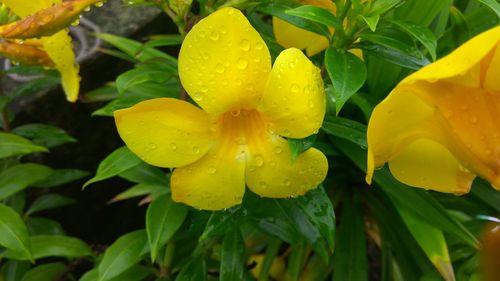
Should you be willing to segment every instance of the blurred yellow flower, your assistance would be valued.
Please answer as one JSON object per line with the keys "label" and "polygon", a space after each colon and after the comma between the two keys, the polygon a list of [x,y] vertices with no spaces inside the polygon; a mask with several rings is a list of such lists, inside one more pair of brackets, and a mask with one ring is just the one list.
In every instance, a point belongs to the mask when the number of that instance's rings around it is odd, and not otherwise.
{"label": "blurred yellow flower", "polygon": [[[71,38],[66,27],[78,18],[79,14],[90,5],[104,1],[102,0],[74,0],[62,2],[62,0],[2,0],[2,3],[6,6],[14,13],[22,19],[20,20],[0,27],[0,38],[23,39],[42,37],[39,39],[31,39],[32,42],[39,41],[42,49],[48,56],[57,70],[61,73],[62,85],[68,101],[73,102],[77,100],[79,91],[79,67],[75,59]],[[11,51],[15,47],[14,51],[18,50],[33,53],[33,50],[28,50],[20,46],[9,45]]]}
{"label": "blurred yellow flower", "polygon": [[375,168],[387,162],[392,173],[398,180],[409,185],[449,193],[462,194],[468,192],[474,178],[478,175],[488,180],[496,189],[500,189],[500,27],[496,27],[473,38],[447,56],[423,68],[404,79],[374,110],[368,126],[368,168],[367,181],[370,182]]}
{"label": "blurred yellow flower", "polygon": [[182,84],[189,95],[203,110],[187,102],[170,98],[162,98],[143,101],[130,108],[116,111],[115,119],[119,134],[130,149],[148,163],[162,167],[176,167],[171,178],[172,199],[201,209],[218,210],[241,203],[246,185],[259,196],[282,198],[300,195],[317,186],[325,178],[328,166],[326,158],[319,150],[311,148],[292,161],[288,142],[282,137],[303,138],[315,133],[321,126],[325,111],[325,96],[320,72],[300,50],[294,49],[285,50],[277,58],[272,69],[270,55],[264,41],[239,10],[232,8],[225,8],[215,12],[195,25],[185,38],[179,54],[179,73]]}
{"label": "blurred yellow flower", "polygon": [[[273,17],[272,21],[274,34],[277,42],[282,46],[286,48],[290,48],[292,47],[305,50],[308,56],[312,56],[329,47],[329,39],[324,36],[302,29],[278,18]],[[336,7],[332,0],[299,0],[299,2],[305,5],[313,5],[327,9],[334,14],[336,13]],[[331,31],[333,34],[333,29]]]}

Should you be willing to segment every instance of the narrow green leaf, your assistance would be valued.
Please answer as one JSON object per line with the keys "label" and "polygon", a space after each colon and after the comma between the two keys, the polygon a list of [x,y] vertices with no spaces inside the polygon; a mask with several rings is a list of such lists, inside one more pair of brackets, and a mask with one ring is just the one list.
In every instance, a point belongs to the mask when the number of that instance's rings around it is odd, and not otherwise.
{"label": "narrow green leaf", "polygon": [[175,233],[179,229],[187,215],[188,209],[186,205],[178,203],[172,201],[170,194],[166,194],[155,199],[149,206],[146,215],[146,227],[150,249],[151,249],[151,259],[155,261],[161,249]]}
{"label": "narrow green leaf", "polygon": [[[92,256],[92,251],[88,245],[79,239],[72,237],[60,235],[38,235],[30,237],[31,250],[34,259],[37,259],[49,257],[60,257],[73,258],[87,256]],[[27,258],[14,251],[8,251],[2,255],[8,258],[25,260]]]}
{"label": "narrow green leaf", "polygon": [[20,164],[9,168],[5,170],[0,173],[0,199],[4,199],[10,196],[47,177],[52,173],[52,169],[43,165],[30,163]]}
{"label": "narrow green leaf", "polygon": [[22,253],[24,257],[25,257],[31,260],[33,259],[31,254],[27,228],[18,213],[6,206],[0,203],[0,245],[8,249]]}
{"label": "narrow green leaf", "polygon": [[368,280],[368,266],[366,248],[366,240],[364,230],[364,225],[363,216],[357,192],[352,192],[352,198],[347,196],[343,202],[341,213],[341,218],[337,233],[337,245],[334,257],[334,271],[333,269],[334,280],[353,281],[359,281]]}
{"label": "narrow green leaf", "polygon": [[296,8],[286,11],[286,13],[295,16],[299,17],[321,24],[338,29],[342,29],[343,28],[341,24],[335,15],[330,11],[326,9],[317,6],[307,5],[303,5]]}
{"label": "narrow green leaf", "polygon": [[107,83],[105,86],[95,89],[91,91],[87,92],[82,96],[79,98],[84,102],[92,102],[107,101],[112,100],[119,97],[119,93],[114,83]]}
{"label": "narrow green leaf", "polygon": [[372,32],[375,32],[380,18],[380,16],[378,13],[377,15],[369,16],[361,16],[361,17],[365,22],[368,26]]}
{"label": "narrow green leaf", "polygon": [[[109,280],[110,281],[140,281],[145,280],[145,278],[152,274],[152,270],[149,268],[143,266],[135,265],[121,274]],[[98,276],[98,269],[93,269],[85,273],[78,281],[93,281],[97,280]]]}
{"label": "narrow green leaf", "polygon": [[433,60],[436,60],[436,52],[437,42],[435,37],[431,30],[423,26],[415,24],[408,22],[393,20],[389,21],[396,25],[404,31],[419,41],[429,52]]}
{"label": "narrow green leaf", "polygon": [[24,138],[13,134],[7,133],[0,133],[0,159],[13,156],[23,155],[35,152],[47,152],[48,150],[44,147],[36,145]]}
{"label": "narrow green leaf", "polygon": [[29,270],[23,277],[20,281],[52,281],[56,280],[61,277],[61,276],[66,270],[65,264],[59,262],[44,264],[37,266]]}
{"label": "narrow green leaf", "polygon": [[164,83],[171,79],[171,75],[160,70],[142,67],[140,68],[135,68],[123,73],[117,77],[116,82],[116,86],[120,94],[122,94],[126,91],[135,86],[140,85],[147,82],[148,83],[154,82],[159,84]]}
{"label": "narrow green leaf", "polygon": [[224,211],[214,211],[211,215],[199,240],[202,241],[214,236],[223,234],[228,232],[232,228],[236,227],[237,223],[242,219],[242,209],[239,205]]}
{"label": "narrow green leaf", "polygon": [[357,144],[362,148],[365,149],[367,148],[366,137],[365,131],[367,126],[347,118],[337,117],[328,117],[323,123],[322,130],[326,132],[327,134],[342,138]]}
{"label": "narrow green leaf", "polygon": [[52,126],[44,124],[35,124],[29,124],[17,127],[12,131],[20,136],[30,139],[34,144],[42,146],[49,148],[55,147],[67,143],[73,143],[77,141],[62,129]]}
{"label": "narrow green leaf", "polygon": [[298,281],[301,274],[305,265],[305,262],[309,253],[308,249],[307,244],[304,239],[302,239],[292,244],[292,248],[290,256],[288,260],[287,273],[287,279],[291,281]]}
{"label": "narrow green leaf", "polygon": [[152,166],[148,164],[144,163],[140,163],[140,164],[121,172],[118,176],[122,178],[126,179],[132,182],[145,184],[152,185],[160,185],[167,189],[170,183],[169,176],[164,173],[160,168]]}
{"label": "narrow green leaf", "polygon": [[26,223],[30,235],[64,235],[64,231],[60,223],[57,221],[46,218],[40,217],[27,217]]}
{"label": "narrow green leaf", "polygon": [[21,279],[24,275],[30,268],[32,263],[25,261],[7,260],[2,266],[0,270],[0,276],[2,276],[3,277],[5,281],[20,281]]}
{"label": "narrow green leaf", "polygon": [[[445,9],[449,8],[453,2],[453,0],[435,0],[431,1],[411,0],[406,0],[404,4],[397,8],[394,12],[394,18],[399,20],[403,20],[424,26],[429,26],[440,12]],[[424,12],[414,12],[416,11],[426,11]]]}
{"label": "narrow green leaf", "polygon": [[499,17],[500,19],[500,5],[498,1],[496,0],[475,0],[483,4],[489,8],[494,12],[496,13],[497,17]]}
{"label": "narrow green leaf", "polygon": [[103,160],[99,165],[95,176],[84,184],[84,188],[90,184],[96,182],[101,181],[119,174],[124,171],[139,164],[143,161],[130,151],[126,146],[122,146],[114,151]]}
{"label": "narrow green leaf", "polygon": [[49,209],[61,207],[69,205],[76,203],[76,201],[72,198],[64,196],[57,194],[47,194],[37,198],[31,205],[30,208],[26,211],[26,215],[30,215],[34,213]]}
{"label": "narrow green leaf", "polygon": [[124,235],[117,239],[106,251],[98,267],[98,277],[97,281],[108,281],[126,271],[140,261],[149,250],[148,244],[147,235],[145,230],[139,230]]}
{"label": "narrow green leaf", "polygon": [[206,278],[207,267],[206,262],[203,256],[196,256],[191,258],[189,262],[185,265],[177,276],[175,281],[204,281],[208,278]]}
{"label": "narrow green leaf", "polygon": [[221,257],[220,272],[220,281],[225,281],[242,280],[245,267],[245,247],[239,228],[235,228],[225,235],[223,240]]}
{"label": "narrow green leaf", "polygon": [[159,196],[168,193],[168,189],[165,186],[159,185],[141,184],[137,184],[132,187],[117,195],[110,200],[109,203],[112,203],[132,198],[140,196],[148,195]]}
{"label": "narrow green leaf", "polygon": [[326,50],[325,59],[325,65],[334,89],[336,112],[338,114],[347,100],[359,90],[363,85],[366,79],[366,68],[364,62],[353,54],[344,50],[338,49],[334,47],[331,47]]}
{"label": "narrow green leaf", "polygon": [[390,10],[397,5],[403,1],[401,0],[376,0],[378,1],[373,1],[370,3],[371,5],[370,9],[367,14],[370,16],[379,15],[380,15]]}
{"label": "narrow green leaf", "polygon": [[288,139],[288,143],[291,151],[291,160],[294,161],[301,154],[313,146],[316,140],[318,134],[314,134],[310,136],[302,139]]}
{"label": "narrow green leaf", "polygon": [[182,43],[183,39],[181,35],[177,34],[169,34],[165,35],[155,35],[150,37],[150,41],[149,41],[144,44],[145,47],[159,47],[168,46],[179,45]]}
{"label": "narrow green leaf", "polygon": [[53,171],[49,176],[41,180],[34,183],[33,184],[34,187],[49,188],[53,187],[62,186],[66,184],[80,179],[89,175],[90,173],[86,171],[77,169],[58,169]]}

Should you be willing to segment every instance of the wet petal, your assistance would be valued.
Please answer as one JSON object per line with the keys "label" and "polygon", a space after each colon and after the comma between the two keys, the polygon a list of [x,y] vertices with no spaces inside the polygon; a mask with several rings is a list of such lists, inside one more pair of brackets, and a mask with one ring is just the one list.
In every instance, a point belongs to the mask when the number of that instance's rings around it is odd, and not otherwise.
{"label": "wet petal", "polygon": [[173,200],[187,204],[196,208],[208,210],[219,210],[240,204],[244,194],[245,188],[245,178],[244,176],[245,164],[244,158],[238,158],[238,147],[227,143],[220,143],[219,147],[210,151],[202,158],[194,163],[174,170],[171,180],[171,188]]}
{"label": "wet petal", "polygon": [[73,102],[77,100],[79,92],[79,84],[80,80],[79,71],[79,66],[76,62],[75,55],[73,51],[71,38],[68,33],[68,30],[63,30],[49,37],[43,37],[42,40],[44,49],[50,58],[54,63],[56,68],[60,73],[62,86],[68,101]]}
{"label": "wet petal", "polygon": [[250,153],[247,161],[246,174],[246,182],[249,188],[255,193],[261,196],[275,198],[287,198],[302,195],[308,191],[315,188],[325,179],[328,168],[328,163],[326,158],[319,150],[312,148],[299,155],[293,162],[290,149],[287,141],[280,137],[275,135],[266,134],[262,137],[253,136],[250,140],[249,147]]}
{"label": "wet petal", "polygon": [[10,0],[2,0],[2,3],[5,5],[17,15],[22,18],[26,17],[38,11],[51,6],[53,4],[62,2],[62,0],[32,0],[28,1]]}
{"label": "wet petal", "polygon": [[42,65],[52,67],[54,64],[45,52],[33,46],[26,44],[20,44],[8,41],[4,41],[0,43],[0,55],[9,59],[12,61],[16,61],[22,64],[35,65]]}
{"label": "wet petal", "polygon": [[213,139],[213,135],[210,131],[210,118],[206,113],[187,102],[171,98],[159,98],[141,102],[130,108],[119,110],[114,113],[116,125],[120,136],[131,150],[145,161],[153,165],[163,167],[177,167],[187,165],[199,159],[210,149]]}
{"label": "wet petal", "polygon": [[497,43],[496,49],[495,49],[486,71],[484,81],[484,88],[493,91],[500,91],[500,78],[499,80],[500,74],[500,43]]}
{"label": "wet petal", "polygon": [[[470,79],[476,77],[474,84],[479,87],[479,69],[478,65],[483,58],[496,47],[500,39],[500,25],[494,28],[482,33],[471,39],[459,47],[447,56],[442,58],[435,62],[423,68],[404,79],[402,83],[410,82],[420,80],[424,80],[432,82],[437,80],[455,77],[454,81],[458,83],[465,83],[472,87]],[[476,72],[476,74],[469,73],[469,71]]]}
{"label": "wet petal", "polygon": [[179,73],[182,84],[190,96],[206,111],[213,114],[219,114],[234,109],[254,107],[256,101],[263,92],[271,66],[270,54],[264,41],[240,11],[233,8],[224,8],[215,12],[199,22],[193,28],[187,35],[184,41],[179,54]]}
{"label": "wet petal", "polygon": [[329,46],[329,42],[327,38],[321,35],[300,28],[296,26],[278,18],[273,17],[272,22],[273,26],[273,30],[276,40],[279,44],[285,48],[290,48],[294,47],[302,50],[306,50],[307,56],[312,56],[324,50]]}
{"label": "wet petal", "polygon": [[435,190],[440,192],[462,194],[469,192],[471,186],[475,175],[463,168],[459,162],[451,153],[448,149],[439,143],[428,139],[419,139],[404,147],[398,154],[389,161],[389,167],[395,178],[404,183],[412,186]]}
{"label": "wet petal", "polygon": [[271,125],[271,129],[280,135],[292,138],[304,138],[316,132],[321,127],[325,112],[326,100],[319,69],[298,49],[292,48],[284,51],[279,55],[274,64],[266,89],[258,109],[264,114],[267,120]]}

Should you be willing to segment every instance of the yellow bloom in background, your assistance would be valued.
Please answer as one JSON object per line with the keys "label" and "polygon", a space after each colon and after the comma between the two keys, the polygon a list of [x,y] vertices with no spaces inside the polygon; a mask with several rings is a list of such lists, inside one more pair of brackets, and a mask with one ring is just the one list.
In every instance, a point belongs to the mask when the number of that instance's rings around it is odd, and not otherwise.
{"label": "yellow bloom in background", "polygon": [[368,126],[368,168],[367,181],[370,182],[375,168],[388,162],[392,174],[400,181],[409,185],[449,193],[462,194],[468,192],[474,178],[478,175],[488,180],[496,189],[500,189],[500,27],[496,27],[473,38],[447,56],[423,68],[404,79],[374,110]]}
{"label": "yellow bloom in background", "polygon": [[70,25],[86,7],[95,3],[102,2],[102,0],[77,0],[62,2],[62,0],[2,0],[2,3],[6,5],[11,11],[21,18],[21,20],[0,27],[0,37],[5,38],[18,39],[35,38],[40,37],[41,49],[45,51],[57,70],[61,73],[62,86],[68,101],[74,102],[78,99],[80,77],[79,76],[79,66],[76,62],[72,44],[72,40],[66,27]]}
{"label": "yellow bloom in background", "polygon": [[[324,36],[303,29],[298,27],[278,18],[273,17],[272,21],[274,34],[277,42],[282,46],[286,48],[290,48],[292,47],[305,50],[308,56],[312,56],[328,48],[329,44],[329,39]],[[332,0],[300,0],[299,2],[305,5],[313,5],[327,9],[334,14],[336,13],[336,7]],[[333,29],[331,31],[333,34]]]}
{"label": "yellow bloom in background", "polygon": [[294,49],[285,50],[277,58],[272,69],[270,55],[264,41],[239,10],[232,8],[225,8],[215,12],[195,25],[185,38],[179,54],[179,73],[182,84],[190,96],[202,109],[184,101],[170,98],[162,98],[143,101],[130,108],[116,111],[115,119],[119,134],[130,149],[148,163],[162,167],[176,167],[171,178],[172,199],[201,209],[218,210],[241,203],[246,184],[253,192],[261,196],[276,198],[284,198],[300,195],[314,188],[324,180],[328,166],[326,158],[319,150],[311,148],[292,161],[288,142],[282,137],[303,138],[315,133],[321,126],[325,111],[325,96],[320,72],[300,50]]}

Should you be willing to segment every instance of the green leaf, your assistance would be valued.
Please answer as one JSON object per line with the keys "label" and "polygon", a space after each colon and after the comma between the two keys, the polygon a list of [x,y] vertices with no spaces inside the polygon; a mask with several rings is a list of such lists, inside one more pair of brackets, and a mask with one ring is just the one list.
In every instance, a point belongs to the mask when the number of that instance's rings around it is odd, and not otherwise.
{"label": "green leaf", "polygon": [[[143,280],[150,275],[151,275],[152,271],[151,269],[143,266],[136,265],[127,270],[121,274],[109,280],[110,281],[139,281]],[[98,269],[93,269],[85,273],[78,281],[93,281],[97,280],[98,276]]]}
{"label": "green leaf", "polygon": [[497,212],[500,212],[500,204],[497,203],[500,202],[500,192],[499,192],[491,187],[490,184],[483,180],[475,180],[472,188],[470,192],[471,196],[475,197],[482,201],[485,204],[492,208]]}
{"label": "green leaf", "polygon": [[159,197],[152,202],[147,209],[146,218],[146,227],[151,253],[151,259],[155,261],[162,248],[181,226],[185,219],[188,211],[188,209],[186,205],[178,203],[172,201],[170,194],[166,194]]}
{"label": "green leaf", "polygon": [[365,131],[367,126],[347,118],[337,117],[328,117],[323,123],[322,128],[327,134],[342,138],[350,141],[358,145],[365,150],[367,148],[366,135]]}
{"label": "green leaf", "polygon": [[145,195],[150,195],[154,197],[155,197],[168,193],[168,189],[164,186],[160,185],[140,184],[137,184],[132,187],[117,195],[110,200],[109,203],[112,203],[132,198]]}
{"label": "green leaf", "polygon": [[318,134],[314,134],[310,136],[302,139],[288,139],[288,143],[291,151],[291,156],[293,162],[299,155],[307,150],[313,146],[316,140]]}
{"label": "green leaf", "polygon": [[328,10],[317,6],[307,5],[303,5],[296,8],[286,11],[287,14],[299,17],[321,24],[337,29],[341,29],[343,28],[341,24],[334,14],[333,14]]}
{"label": "green leaf", "polygon": [[86,171],[77,169],[58,169],[53,171],[50,175],[43,179],[32,184],[35,187],[47,188],[61,186],[71,182],[75,181],[84,177],[88,176],[90,173]]}
{"label": "green leaf", "polygon": [[10,98],[17,99],[30,96],[40,92],[41,91],[47,90],[58,85],[61,81],[57,73],[55,76],[44,76],[38,79],[37,79],[22,83],[22,84],[14,89],[10,95]]}
{"label": "green leaf", "polygon": [[494,12],[496,13],[497,17],[499,17],[500,19],[500,5],[498,1],[499,0],[475,0],[483,4],[489,8]]}
{"label": "green leaf", "polygon": [[26,223],[30,235],[64,235],[64,231],[60,223],[54,220],[41,217],[27,217]]}
{"label": "green leaf", "polygon": [[146,83],[153,83],[162,84],[167,82],[171,79],[171,75],[168,75],[165,71],[154,69],[142,67],[140,68],[136,68],[129,71],[125,72],[117,77],[116,82],[116,86],[120,94],[122,94],[126,91],[135,86],[140,85]]}
{"label": "green leaf", "polygon": [[146,47],[157,47],[170,46],[179,45],[182,43],[183,39],[182,35],[176,34],[169,34],[165,35],[155,35],[150,37],[150,41],[147,42],[143,45]]}
{"label": "green leaf", "polygon": [[8,249],[22,253],[24,257],[25,257],[31,260],[33,259],[31,254],[29,241],[28,236],[28,231],[24,223],[18,213],[6,206],[0,203],[0,245]]}
{"label": "green leaf", "polygon": [[53,281],[58,279],[66,270],[65,264],[58,262],[54,263],[50,263],[37,266],[29,270],[23,277],[20,281]]}
{"label": "green leaf", "polygon": [[364,230],[363,214],[362,213],[358,195],[354,190],[352,197],[348,197],[343,200],[343,206],[341,212],[341,219],[337,233],[337,246],[334,258],[334,280],[359,281],[368,280],[368,266],[366,248],[366,240]]}
{"label": "green leaf", "polygon": [[63,130],[59,128],[44,124],[27,124],[16,128],[12,131],[16,134],[29,139],[35,144],[49,148],[55,147],[63,144],[72,142],[73,143],[77,141]]}
{"label": "green leaf", "polygon": [[126,179],[132,182],[151,185],[158,185],[163,186],[166,190],[170,184],[169,176],[164,173],[160,168],[152,166],[148,164],[144,163],[140,163],[140,164],[122,172],[118,176],[122,178]]}
{"label": "green leaf", "polygon": [[236,206],[223,211],[216,211],[212,213],[199,240],[202,241],[214,236],[223,234],[228,232],[232,228],[236,227],[237,222],[241,220],[242,213],[242,209],[240,206]]}
{"label": "green leaf", "polygon": [[220,270],[220,281],[224,281],[243,280],[243,275],[245,267],[245,247],[239,228],[234,228],[224,236],[222,247]]}
{"label": "green leaf", "polygon": [[0,274],[4,279],[2,280],[9,281],[20,281],[21,279],[24,275],[30,268],[32,263],[25,261],[7,260],[2,266],[0,270]]}
{"label": "green leaf", "polygon": [[48,167],[38,164],[28,163],[26,164],[20,164],[9,168],[5,170],[0,173],[0,199],[4,199],[10,196],[47,177],[52,173],[52,169]]}
{"label": "green leaf", "polygon": [[[79,239],[72,237],[60,235],[38,235],[30,237],[31,251],[34,259],[39,259],[49,257],[60,257],[73,258],[93,255],[92,251],[87,244]],[[27,258],[17,252],[8,250],[2,254],[7,258],[24,260]]]}
{"label": "green leaf", "polygon": [[338,49],[334,47],[331,47],[326,50],[325,57],[325,65],[334,89],[336,112],[337,115],[344,105],[346,101],[362,87],[366,79],[366,68],[364,62],[353,54],[344,50]]}
{"label": "green leaf", "polygon": [[365,22],[368,26],[372,32],[375,32],[380,18],[380,15],[374,15],[372,16],[361,16],[361,17]]}
{"label": "green leaf", "polygon": [[303,271],[307,257],[309,254],[309,250],[305,241],[302,239],[292,244],[292,250],[290,256],[288,260],[287,272],[287,276],[289,276],[291,281],[298,281],[300,276]]}
{"label": "green leaf", "polygon": [[437,42],[435,37],[433,33],[426,27],[408,22],[393,20],[389,21],[396,25],[404,31],[419,41],[429,52],[434,62],[436,59],[436,52]]}
{"label": "green leaf", "polygon": [[367,14],[370,16],[380,15],[390,10],[401,2],[403,1],[401,0],[376,0],[378,1],[374,1],[370,2],[371,6]]}
{"label": "green leaf", "polygon": [[177,276],[175,281],[205,281],[206,279],[207,267],[206,262],[203,256],[199,255],[191,258],[189,262],[185,265]]}
{"label": "green leaf", "polygon": [[26,215],[30,215],[34,213],[49,209],[61,207],[69,205],[76,203],[76,201],[72,198],[64,196],[57,194],[47,194],[37,198],[31,205],[30,208],[26,211]]}
{"label": "green leaf", "polygon": [[148,244],[147,235],[145,230],[139,230],[124,235],[117,239],[106,251],[98,267],[98,277],[97,281],[105,281],[110,280],[124,272],[140,261],[149,250]]}
{"label": "green leaf", "polygon": [[[404,4],[397,8],[394,12],[394,18],[399,20],[403,20],[424,26],[429,26],[440,12],[444,9],[445,10],[450,7],[454,0],[435,0],[431,1],[411,0],[406,0]],[[417,11],[426,11],[424,12],[415,12]]]}
{"label": "green leaf", "polygon": [[396,204],[398,211],[412,235],[430,260],[445,280],[456,280],[451,262],[446,241],[442,231],[423,221],[419,218],[414,216],[406,210]]}
{"label": "green leaf", "polygon": [[101,87],[85,93],[85,94],[80,97],[81,102],[92,102],[107,101],[112,100],[119,97],[119,93],[114,83],[107,83],[105,86]]}
{"label": "green leaf", "polygon": [[23,155],[35,152],[47,152],[48,150],[44,147],[36,145],[24,138],[13,134],[7,133],[0,133],[0,159],[13,156]]}
{"label": "green leaf", "polygon": [[99,165],[95,176],[84,184],[84,188],[90,184],[93,183],[104,180],[117,175],[124,171],[133,167],[140,164],[143,161],[130,151],[126,146],[122,146],[114,151],[103,160]]}

